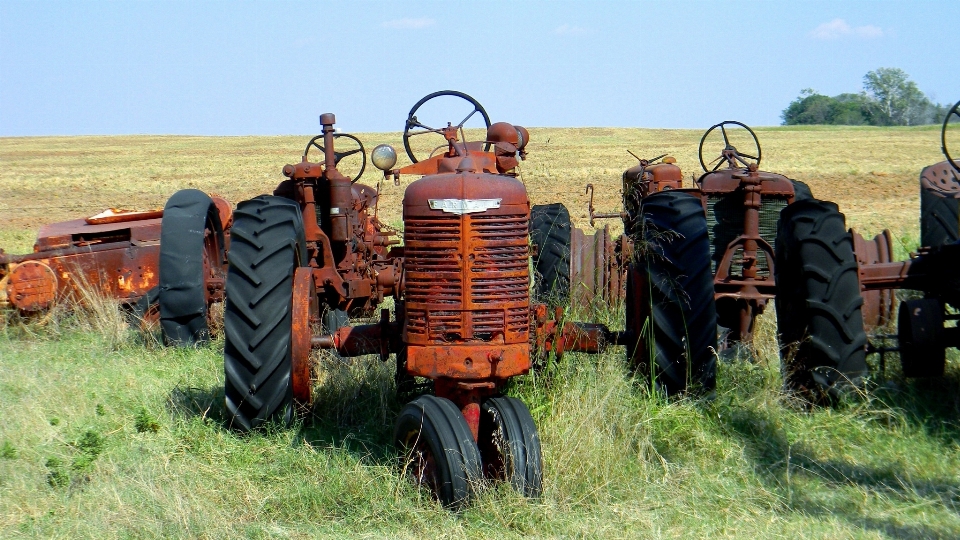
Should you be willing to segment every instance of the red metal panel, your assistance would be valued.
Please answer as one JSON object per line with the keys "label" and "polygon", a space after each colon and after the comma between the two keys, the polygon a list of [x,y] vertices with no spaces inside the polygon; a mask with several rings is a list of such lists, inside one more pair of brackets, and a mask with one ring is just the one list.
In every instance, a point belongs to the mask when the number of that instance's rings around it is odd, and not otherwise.
{"label": "red metal panel", "polygon": [[470,345],[458,344],[427,346],[407,346],[407,370],[409,374],[434,379],[444,378],[472,380],[491,379],[502,379],[527,373],[530,367],[529,352],[529,343],[506,345]]}

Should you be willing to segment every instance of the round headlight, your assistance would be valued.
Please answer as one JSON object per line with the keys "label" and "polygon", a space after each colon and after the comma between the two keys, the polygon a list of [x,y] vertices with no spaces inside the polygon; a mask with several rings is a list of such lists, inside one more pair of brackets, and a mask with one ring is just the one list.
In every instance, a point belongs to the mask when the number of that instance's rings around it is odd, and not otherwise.
{"label": "round headlight", "polygon": [[373,149],[371,153],[371,159],[375,167],[383,171],[389,170],[397,163],[397,152],[392,146],[385,144],[380,144]]}

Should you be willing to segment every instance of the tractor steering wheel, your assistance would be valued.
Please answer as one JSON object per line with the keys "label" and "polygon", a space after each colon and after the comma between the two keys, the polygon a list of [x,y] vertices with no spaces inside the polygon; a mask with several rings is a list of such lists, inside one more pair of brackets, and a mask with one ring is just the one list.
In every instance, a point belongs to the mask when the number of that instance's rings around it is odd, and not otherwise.
{"label": "tractor steering wheel", "polygon": [[947,144],[947,129],[952,117],[956,116],[960,122],[960,101],[958,101],[950,110],[945,117],[941,133],[942,150],[949,163],[956,172],[960,173],[960,162],[953,158],[948,151]]}
{"label": "tractor steering wheel", "polygon": [[[714,125],[707,130],[701,139],[698,151],[700,163],[706,173],[714,172],[726,163],[730,169],[739,168],[738,162],[744,167],[748,167],[751,163],[746,160],[752,160],[755,165],[759,166],[762,155],[762,151],[757,136],[747,125],[737,121],[725,121]],[[752,138],[756,149],[756,155],[747,154],[740,151],[732,144],[725,126],[736,126],[745,129]],[[704,160],[704,146],[709,134],[720,127],[724,146],[718,157],[709,163],[718,162],[711,170]]]}
{"label": "tractor steering wheel", "polygon": [[[487,129],[491,123],[488,115],[479,102],[467,94],[458,91],[446,90],[432,93],[419,100],[410,111],[407,118],[403,135],[403,140],[405,151],[413,164],[419,161],[414,154],[410,145],[410,138],[425,133],[436,133],[447,138],[444,134],[444,128],[434,128],[420,122],[416,115],[419,108],[432,99],[444,96],[453,96],[467,101],[472,108],[466,116],[457,124],[448,123],[447,129],[454,128],[458,130],[478,112],[481,116]],[[486,143],[483,151],[489,151],[490,143]]]}
{"label": "tractor steering wheel", "polygon": [[[362,143],[355,136],[344,133],[333,133],[334,139],[343,138],[355,142],[358,147],[344,152],[334,151],[335,163],[339,171],[339,165],[342,159],[355,154],[360,153],[361,160],[349,160],[348,168],[352,169],[356,167],[356,162],[359,161],[359,171],[355,176],[345,175],[351,179],[351,183],[356,183],[362,175],[365,169],[367,160],[365,150]],[[303,159],[307,161],[308,154],[311,148],[316,148],[321,152],[321,158],[316,162],[321,163],[324,161],[325,149],[322,144],[323,140],[323,135],[319,135],[312,138],[307,144],[303,154]]]}

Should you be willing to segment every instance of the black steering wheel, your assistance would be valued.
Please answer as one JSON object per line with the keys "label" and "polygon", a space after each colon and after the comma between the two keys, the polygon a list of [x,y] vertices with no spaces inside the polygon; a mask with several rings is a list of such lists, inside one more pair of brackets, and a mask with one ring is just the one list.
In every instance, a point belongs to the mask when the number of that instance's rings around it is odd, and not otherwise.
{"label": "black steering wheel", "polygon": [[[403,141],[406,152],[413,164],[419,162],[411,148],[409,141],[411,137],[428,133],[436,133],[447,138],[444,134],[444,129],[454,128],[458,130],[462,128],[466,122],[472,118],[475,114],[479,113],[484,121],[486,129],[490,127],[491,123],[488,115],[480,103],[469,95],[458,91],[446,90],[432,93],[419,100],[410,111],[407,118],[403,135]],[[434,128],[420,122],[416,115],[419,108],[429,101],[444,96],[451,96],[465,100],[472,107],[463,119],[457,124],[448,123],[447,128]],[[483,151],[489,151],[490,143],[486,143]]]}
{"label": "black steering wheel", "polygon": [[[706,173],[714,172],[726,163],[730,169],[742,167],[748,167],[752,163],[746,160],[751,160],[754,165],[759,166],[763,154],[757,136],[747,125],[737,121],[725,121],[712,126],[706,131],[701,139],[698,151],[700,163]],[[747,154],[737,149],[731,142],[731,138],[727,131],[726,126],[734,126],[745,129],[752,138],[756,149],[756,155]],[[704,146],[709,134],[719,128],[723,138],[723,148],[718,157],[709,163],[718,162],[711,170],[704,160]]]}
{"label": "black steering wheel", "polygon": [[945,117],[941,133],[942,150],[950,165],[960,174],[960,163],[951,156],[947,147],[947,129],[952,117],[956,116],[958,121],[960,121],[960,101],[958,101],[950,110]]}
{"label": "black steering wheel", "polygon": [[[342,159],[360,153],[360,159],[348,160],[348,168],[352,169],[356,167],[356,161],[359,161],[359,172],[354,176],[344,174],[351,179],[351,183],[356,183],[362,175],[365,169],[367,160],[365,150],[362,143],[355,136],[344,133],[333,133],[334,139],[344,139],[355,142],[358,147],[347,151],[334,151],[335,163],[339,171],[339,165]],[[322,144],[323,142],[323,135],[319,135],[312,138],[306,145],[303,155],[303,160],[308,161],[307,157],[311,148],[316,148],[321,152],[321,158],[316,162],[321,164],[324,160],[325,149]]]}

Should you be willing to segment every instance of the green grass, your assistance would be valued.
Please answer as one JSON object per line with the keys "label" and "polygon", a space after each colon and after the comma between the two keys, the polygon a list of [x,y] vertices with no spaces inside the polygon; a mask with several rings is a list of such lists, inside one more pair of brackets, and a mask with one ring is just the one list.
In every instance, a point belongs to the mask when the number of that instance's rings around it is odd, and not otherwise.
{"label": "green grass", "polygon": [[755,364],[720,364],[718,397],[712,402],[666,401],[645,391],[625,370],[620,348],[598,357],[571,354],[552,364],[550,371],[517,379],[508,391],[529,403],[542,435],[545,465],[544,496],[528,502],[502,486],[488,488],[473,506],[461,514],[448,513],[399,475],[390,443],[392,420],[401,406],[393,396],[392,365],[364,358],[347,365],[330,359],[322,361],[323,381],[312,418],[287,430],[276,426],[243,436],[223,427],[222,342],[194,350],[162,349],[153,337],[129,332],[122,338],[93,329],[82,314],[64,315],[42,327],[9,320],[0,335],[0,411],[0,537],[313,537],[317,536],[466,537],[590,536],[603,537],[956,537],[960,534],[960,384],[960,374],[952,360],[947,379],[901,382],[890,368],[891,383],[876,384],[870,394],[834,409],[802,411],[781,402],[776,358],[771,355],[772,320],[761,319],[761,360]]}

